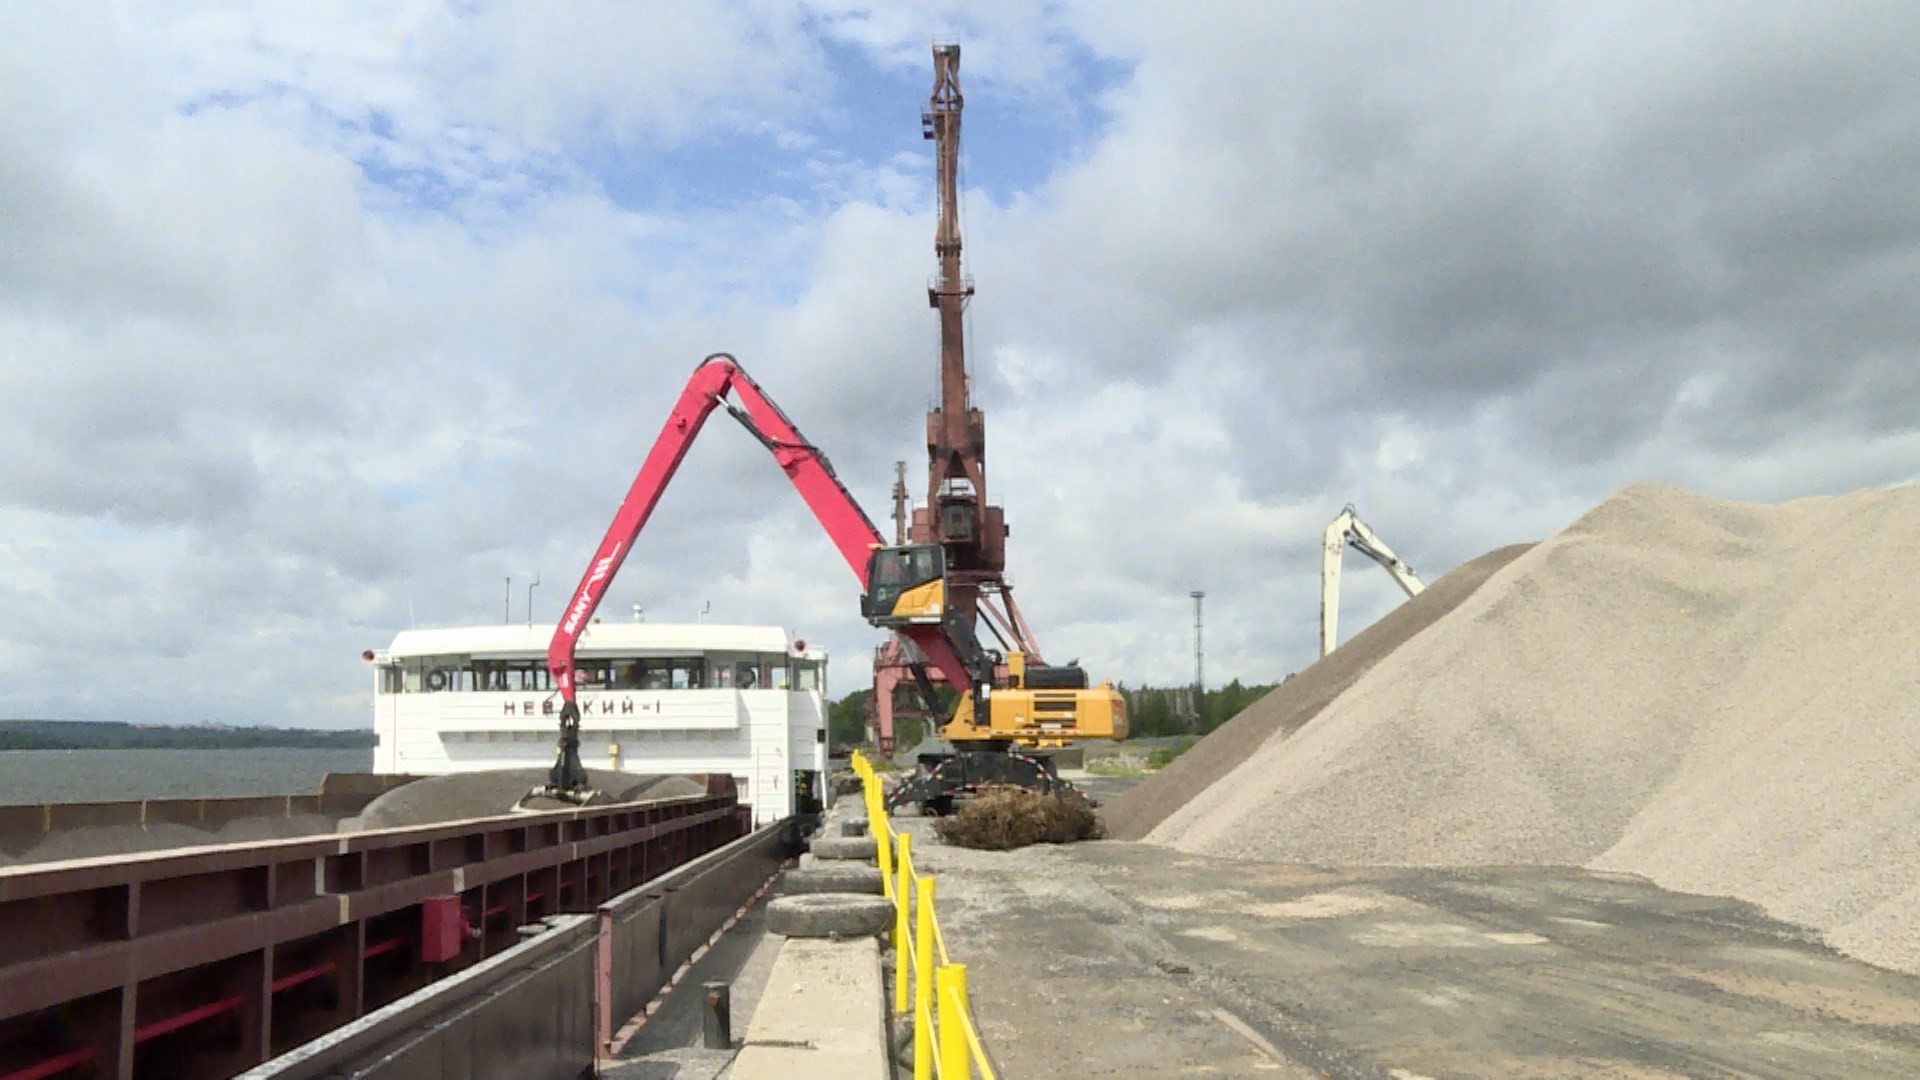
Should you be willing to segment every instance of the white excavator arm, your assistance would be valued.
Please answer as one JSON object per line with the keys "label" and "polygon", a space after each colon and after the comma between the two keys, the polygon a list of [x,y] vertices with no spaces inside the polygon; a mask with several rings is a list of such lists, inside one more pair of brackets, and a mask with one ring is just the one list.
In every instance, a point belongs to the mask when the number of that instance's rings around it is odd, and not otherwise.
{"label": "white excavator arm", "polygon": [[1337,644],[1338,605],[1343,549],[1349,545],[1382,566],[1410,598],[1424,590],[1424,585],[1412,568],[1391,551],[1366,524],[1358,518],[1352,506],[1348,505],[1326,528],[1323,537],[1321,614],[1321,657],[1331,654]]}

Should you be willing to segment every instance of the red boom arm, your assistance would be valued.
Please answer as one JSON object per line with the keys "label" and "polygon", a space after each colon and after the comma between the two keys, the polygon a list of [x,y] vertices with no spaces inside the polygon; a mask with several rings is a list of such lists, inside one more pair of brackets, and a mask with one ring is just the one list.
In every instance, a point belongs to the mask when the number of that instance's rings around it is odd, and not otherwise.
{"label": "red boom arm", "polygon": [[[867,560],[872,549],[883,544],[880,533],[834,473],[825,456],[802,436],[785,414],[728,354],[713,354],[695,369],[613,520],[597,552],[563,612],[549,646],[547,662],[556,688],[569,705],[575,701],[573,662],[577,642],[695,438],[714,409],[723,405],[766,445],[852,569],[863,591],[867,585]],[[914,626],[902,631],[956,689],[971,686],[971,676],[954,648],[936,627]],[[740,399],[738,408],[726,399],[730,392]]]}

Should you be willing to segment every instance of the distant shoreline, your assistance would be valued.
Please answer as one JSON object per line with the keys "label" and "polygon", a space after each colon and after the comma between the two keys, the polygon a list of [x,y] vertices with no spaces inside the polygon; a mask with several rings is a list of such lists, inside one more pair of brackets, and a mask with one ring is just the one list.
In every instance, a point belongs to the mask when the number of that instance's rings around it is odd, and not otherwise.
{"label": "distant shoreline", "polygon": [[365,729],[340,730],[158,725],[138,725],[119,722],[25,720],[0,720],[0,750],[212,749],[301,748],[330,749],[369,749],[376,743],[372,731]]}

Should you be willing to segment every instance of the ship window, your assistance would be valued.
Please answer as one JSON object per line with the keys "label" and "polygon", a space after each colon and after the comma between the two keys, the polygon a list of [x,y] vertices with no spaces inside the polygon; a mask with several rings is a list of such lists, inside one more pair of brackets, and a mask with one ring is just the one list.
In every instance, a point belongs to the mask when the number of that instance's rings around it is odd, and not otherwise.
{"label": "ship window", "polygon": [[684,658],[672,660],[671,677],[672,689],[699,689],[705,686],[705,661],[699,658]]}
{"label": "ship window", "polygon": [[743,690],[756,689],[760,684],[758,666],[753,661],[742,661],[735,665],[735,683],[738,688]]}
{"label": "ship window", "polygon": [[477,660],[472,663],[469,686],[471,690],[498,692],[508,690],[507,673],[508,664],[503,661],[493,661]]}
{"label": "ship window", "polygon": [[819,689],[818,665],[808,662],[799,662],[794,665],[795,675],[795,689],[802,691],[814,691]]}
{"label": "ship window", "polygon": [[787,666],[784,662],[776,661],[768,665],[768,685],[770,689],[781,690],[787,689],[789,684],[789,671]]}
{"label": "ship window", "polygon": [[402,692],[409,693],[417,693],[422,691],[425,669],[425,663],[420,659],[414,658],[405,661],[402,671]]}
{"label": "ship window", "polygon": [[551,689],[551,678],[543,662],[535,661],[513,661],[501,663],[500,675],[504,684],[502,688],[510,692],[543,692]]}
{"label": "ship window", "polygon": [[629,659],[613,661],[613,680],[610,688],[617,690],[631,690],[641,688],[641,661]]}
{"label": "ship window", "polygon": [[402,684],[402,675],[401,668],[397,665],[387,665],[380,667],[379,692],[385,694],[395,694],[401,692]]}
{"label": "ship window", "polygon": [[722,663],[715,666],[713,670],[714,684],[715,688],[729,688],[733,686],[734,668],[730,665]]}

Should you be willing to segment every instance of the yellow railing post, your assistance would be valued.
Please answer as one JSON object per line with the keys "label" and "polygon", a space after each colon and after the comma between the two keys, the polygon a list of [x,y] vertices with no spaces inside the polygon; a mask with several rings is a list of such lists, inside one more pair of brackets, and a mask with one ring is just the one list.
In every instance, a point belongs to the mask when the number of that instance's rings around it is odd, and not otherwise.
{"label": "yellow railing post", "polygon": [[932,1080],[934,1063],[933,1000],[933,922],[935,887],[932,877],[916,877],[914,881],[916,920],[913,962],[914,972],[914,1080]]}
{"label": "yellow railing post", "polygon": [[936,973],[938,1033],[941,1080],[970,1080],[971,1072],[969,1047],[965,1036],[966,970],[964,965],[948,963],[940,966]]}
{"label": "yellow railing post", "polygon": [[910,835],[904,833],[898,836],[899,851],[896,863],[898,874],[894,892],[895,913],[894,944],[896,969],[894,1011],[896,1015],[906,1015],[909,1006],[908,991],[913,957],[911,953],[912,944],[908,929],[908,907],[910,884],[908,875],[910,863]]}
{"label": "yellow railing post", "polygon": [[892,898],[894,891],[892,837],[890,832],[883,820],[877,829],[871,829],[876,845],[876,857],[883,884],[883,895]]}
{"label": "yellow railing post", "polygon": [[877,800],[869,797],[869,831],[875,840],[877,864],[883,880],[883,893],[889,897],[893,895],[894,884],[892,877],[892,830],[883,810],[878,810]]}

